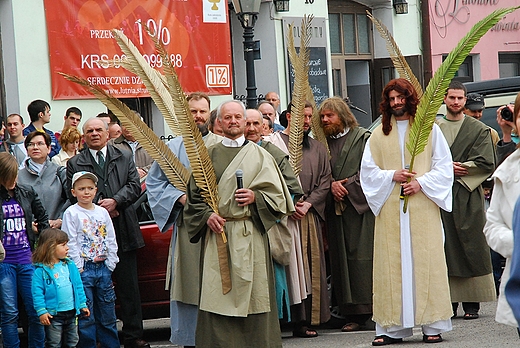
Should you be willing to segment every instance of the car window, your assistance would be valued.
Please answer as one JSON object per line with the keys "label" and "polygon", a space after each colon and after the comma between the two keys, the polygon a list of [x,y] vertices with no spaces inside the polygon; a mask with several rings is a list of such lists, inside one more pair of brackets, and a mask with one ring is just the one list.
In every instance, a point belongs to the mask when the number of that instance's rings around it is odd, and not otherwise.
{"label": "car window", "polygon": [[140,225],[144,224],[148,224],[155,223],[155,222],[151,209],[150,209],[147,197],[146,191],[143,191],[137,201],[133,204],[137,214],[139,223]]}

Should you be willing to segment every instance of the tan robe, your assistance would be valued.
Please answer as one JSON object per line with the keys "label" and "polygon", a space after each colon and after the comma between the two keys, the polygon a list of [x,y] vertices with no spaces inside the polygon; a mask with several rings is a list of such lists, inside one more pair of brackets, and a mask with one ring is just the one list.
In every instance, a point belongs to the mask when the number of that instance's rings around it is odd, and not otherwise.
{"label": "tan robe", "polygon": [[[439,207],[421,191],[414,195],[410,196],[408,209],[411,235],[415,291],[415,325],[427,325],[437,321],[449,319],[452,314],[446,264],[444,252],[441,221]],[[400,185],[395,185],[389,197],[375,220],[373,286],[373,319],[382,327],[400,326],[402,309],[402,286],[400,232]],[[381,125],[373,133],[370,139],[370,149],[374,161],[379,168],[387,170],[397,170],[403,168],[396,122],[392,117],[392,130],[388,136],[384,136]],[[431,170],[432,136],[424,151],[415,160],[414,170],[418,177]],[[409,164],[410,154],[405,150],[405,162]],[[405,137],[405,144],[408,140],[409,127]]]}

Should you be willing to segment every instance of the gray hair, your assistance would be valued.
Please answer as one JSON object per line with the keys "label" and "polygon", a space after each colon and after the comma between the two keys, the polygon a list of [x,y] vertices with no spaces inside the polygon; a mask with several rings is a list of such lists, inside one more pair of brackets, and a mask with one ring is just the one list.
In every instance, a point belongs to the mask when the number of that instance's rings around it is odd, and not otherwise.
{"label": "gray hair", "polygon": [[102,122],[104,126],[105,130],[109,131],[108,130],[108,126],[107,122],[100,118],[94,117],[92,118],[87,119],[85,123],[83,124],[82,129],[84,135],[85,133],[86,127],[92,119],[93,120],[98,120]]}
{"label": "gray hair", "polygon": [[246,108],[244,104],[241,101],[237,100],[229,100],[221,103],[216,109],[217,117],[220,120],[222,120],[221,110],[223,106],[229,103],[235,103],[241,106],[245,120],[247,117]]}

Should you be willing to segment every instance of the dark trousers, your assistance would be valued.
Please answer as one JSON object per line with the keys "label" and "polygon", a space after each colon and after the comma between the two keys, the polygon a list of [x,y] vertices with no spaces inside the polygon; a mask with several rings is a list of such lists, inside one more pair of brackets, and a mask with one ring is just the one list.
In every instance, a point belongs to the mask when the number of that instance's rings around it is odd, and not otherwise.
{"label": "dark trousers", "polygon": [[120,302],[121,314],[121,319],[123,323],[122,331],[124,336],[124,341],[126,342],[141,338],[143,334],[143,327],[140,294],[138,284],[136,250],[124,252],[120,249],[118,252],[119,261],[113,274],[116,282],[116,295]]}
{"label": "dark trousers", "polygon": [[[480,310],[480,303],[478,302],[462,302],[462,306],[465,313],[478,314],[479,308]],[[460,303],[455,302],[453,304],[452,302],[453,311],[455,314]]]}

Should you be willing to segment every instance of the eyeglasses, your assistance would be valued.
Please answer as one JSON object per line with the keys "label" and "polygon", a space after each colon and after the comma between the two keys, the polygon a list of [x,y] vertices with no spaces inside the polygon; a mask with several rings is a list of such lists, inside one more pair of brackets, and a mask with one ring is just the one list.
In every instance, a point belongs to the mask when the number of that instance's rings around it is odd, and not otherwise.
{"label": "eyeglasses", "polygon": [[46,144],[45,142],[38,142],[36,143],[29,143],[27,144],[27,148],[35,147],[35,146],[39,147],[43,147],[47,145]]}

